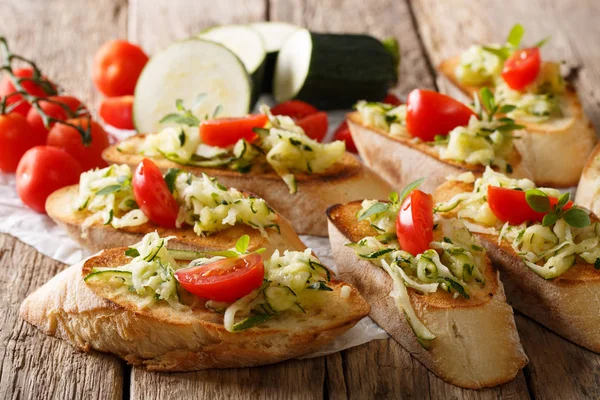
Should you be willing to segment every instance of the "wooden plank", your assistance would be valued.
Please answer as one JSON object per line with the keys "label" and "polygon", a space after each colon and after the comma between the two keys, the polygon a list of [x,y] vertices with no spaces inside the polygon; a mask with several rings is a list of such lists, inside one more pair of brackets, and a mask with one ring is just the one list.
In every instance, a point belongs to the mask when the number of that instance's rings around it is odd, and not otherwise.
{"label": "wooden plank", "polygon": [[[34,249],[7,235],[0,234],[0,363],[0,399],[44,399],[48,398],[71,399],[121,399],[123,390],[123,366],[117,358],[107,355],[78,353],[61,341],[47,337],[18,318],[18,307],[26,296],[65,266],[37,253]],[[13,51],[35,60],[46,74],[65,89],[69,94],[73,94],[91,106],[99,99],[91,80],[91,62],[93,53],[105,40],[125,36],[127,4],[125,0],[107,0],[93,4],[69,2],[65,0],[43,1],[25,0],[13,1],[1,0],[0,5],[3,17],[1,34],[6,36]]]}
{"label": "wooden plank", "polygon": [[65,267],[62,264],[42,255],[29,246],[5,234],[0,234],[0,398],[5,399],[99,399],[121,399],[123,390],[123,366],[117,358],[109,355],[94,353],[86,354],[75,351],[71,346],[60,340],[48,337],[20,319],[18,315],[19,306],[26,296]]}

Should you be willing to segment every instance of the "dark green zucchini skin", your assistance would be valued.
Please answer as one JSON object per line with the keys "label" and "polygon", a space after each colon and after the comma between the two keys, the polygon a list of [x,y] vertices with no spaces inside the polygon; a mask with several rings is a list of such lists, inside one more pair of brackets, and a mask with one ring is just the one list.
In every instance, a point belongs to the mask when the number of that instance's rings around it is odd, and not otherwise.
{"label": "dark green zucchini skin", "polygon": [[[265,79],[269,75],[266,75],[266,68],[267,58],[266,56],[261,64],[254,72],[250,74],[250,77],[252,82],[251,105],[251,110],[255,106],[261,93],[263,85],[264,85]],[[272,75],[271,80],[272,82]]]}
{"label": "dark green zucchini skin", "polygon": [[262,81],[262,93],[272,93],[273,87],[273,80],[275,72],[275,68],[277,57],[280,52],[268,52],[266,56],[264,67],[264,77]]}
{"label": "dark green zucchini skin", "polygon": [[309,103],[322,110],[351,108],[358,100],[377,101],[383,100],[397,78],[397,74],[393,58],[380,41],[368,35],[348,34],[325,34],[311,32],[312,46],[312,52],[308,75],[302,88],[295,98]]}

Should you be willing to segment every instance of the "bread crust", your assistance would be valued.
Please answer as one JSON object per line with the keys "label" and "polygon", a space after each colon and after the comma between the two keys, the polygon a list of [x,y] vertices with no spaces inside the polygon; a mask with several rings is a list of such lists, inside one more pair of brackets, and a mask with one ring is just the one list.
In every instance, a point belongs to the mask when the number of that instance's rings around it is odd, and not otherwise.
{"label": "bread crust", "polygon": [[590,210],[596,215],[600,215],[600,198],[597,193],[600,189],[600,145],[599,143],[590,154],[585,164],[576,192],[575,203],[576,203]]}
{"label": "bread crust", "polygon": [[[600,289],[600,272],[590,264],[579,262],[562,275],[552,280],[546,280],[539,276],[526,265],[512,247],[504,241],[498,244],[498,235],[473,233],[479,237],[493,263],[499,269],[509,302],[514,308],[571,341],[595,352],[600,352],[600,336],[597,328],[600,323],[600,298],[597,294]],[[440,187],[434,194],[434,202],[447,201],[455,194],[473,190],[473,184],[449,181]],[[593,221],[598,221],[597,217],[592,215]]]}
{"label": "bread crust", "polygon": [[330,237],[334,256],[341,278],[352,283],[371,305],[370,317],[381,326],[400,344],[428,369],[449,383],[465,388],[476,389],[495,386],[512,380],[529,361],[522,348],[516,328],[512,309],[506,302],[502,284],[499,280],[497,271],[488,263],[485,268],[486,287],[472,293],[472,299],[456,298],[446,292],[440,291],[426,295],[418,294],[414,289],[408,288],[411,303],[417,315],[436,336],[428,351],[421,346],[406,319],[401,315],[389,294],[393,286],[392,280],[385,271],[366,260],[359,259],[351,248],[344,245],[374,233],[365,221],[357,222],[355,216],[360,203],[353,203],[345,205],[335,205],[328,209]]}
{"label": "bread crust", "polygon": [[[585,114],[577,93],[571,85],[567,85],[565,94],[561,96],[561,107],[565,115],[560,118],[554,118],[549,121],[540,123],[533,123],[517,119],[516,123],[523,125],[527,128],[519,133],[520,139],[514,141],[515,145],[519,152],[527,157],[527,162],[530,166],[534,181],[539,186],[562,187],[569,187],[577,185],[587,157],[597,143],[595,128]],[[462,84],[456,75],[456,68],[460,62],[460,55],[442,62],[439,67],[439,71],[464,93],[470,97],[478,94],[482,86],[470,86]]]}
{"label": "bread crust", "polygon": [[[374,198],[385,198],[391,189],[388,183],[364,165],[350,153],[346,153],[342,160],[321,174],[300,174],[296,176],[298,188],[297,194],[291,195],[285,182],[273,171],[256,168],[245,174],[226,169],[192,167],[179,165],[160,156],[150,157],[164,173],[170,168],[179,168],[197,175],[204,173],[216,178],[225,186],[248,190],[265,199],[272,207],[289,220],[297,233],[325,237],[327,236],[327,220],[324,214],[328,206],[340,202],[347,202],[368,196]],[[106,149],[102,156],[110,164],[128,164],[134,169],[144,157],[143,155],[121,153],[114,145]],[[137,135],[126,140],[138,147],[143,139],[144,135]]]}
{"label": "bread crust", "polygon": [[[395,188],[401,188],[413,181],[422,177],[427,178],[420,187],[426,192],[431,191],[444,182],[448,176],[455,175],[470,171],[479,176],[485,171],[485,166],[477,164],[468,164],[450,160],[442,160],[437,152],[429,145],[408,138],[392,137],[382,130],[365,126],[359,113],[354,112],[347,115],[347,120],[353,139],[360,154],[366,165],[382,176]],[[515,149],[507,161],[513,168],[512,176],[516,178],[533,178],[528,165],[522,158],[520,153]]]}
{"label": "bread crust", "polygon": [[347,284],[336,281],[331,282],[332,291],[326,301],[319,303],[305,314],[284,313],[261,325],[239,333],[231,333],[225,330],[221,315],[210,312],[201,305],[195,307],[190,311],[178,311],[161,302],[147,308],[138,308],[133,302],[108,300],[100,287],[87,285],[82,277],[95,266],[116,266],[125,263],[124,248],[107,250],[68,268],[26,298],[20,309],[21,317],[48,335],[65,340],[84,352],[93,350],[115,354],[131,364],[153,371],[192,371],[213,368],[234,368],[268,364],[310,353],[347,331],[369,312],[369,306],[355,289],[351,288],[349,298],[343,299],[340,295],[341,288]]}

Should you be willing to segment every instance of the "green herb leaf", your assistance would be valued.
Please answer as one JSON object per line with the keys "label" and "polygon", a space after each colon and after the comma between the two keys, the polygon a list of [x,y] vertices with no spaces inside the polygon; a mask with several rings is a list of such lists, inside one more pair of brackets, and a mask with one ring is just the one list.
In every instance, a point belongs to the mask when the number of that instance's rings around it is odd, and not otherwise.
{"label": "green herb leaf", "polygon": [[582,209],[578,207],[573,207],[566,211],[563,216],[564,220],[570,225],[576,228],[583,228],[590,225],[591,221],[589,215]]}
{"label": "green herb leaf", "polygon": [[122,186],[120,185],[112,185],[105,187],[100,190],[97,193],[96,191],[96,195],[105,195],[110,194],[116,192],[122,188]]}
{"label": "green herb leaf", "polygon": [[241,254],[245,254],[248,248],[250,242],[250,238],[249,235],[242,235],[244,236],[240,237],[236,243],[235,248],[237,252]]}
{"label": "green herb leaf", "polygon": [[166,115],[158,122],[161,124],[170,123],[174,123],[182,117],[178,114],[174,113],[171,113]]}
{"label": "green herb leaf", "polygon": [[125,254],[126,256],[134,258],[139,256],[140,255],[138,250],[134,248],[128,248],[125,252]]}
{"label": "green herb leaf", "polygon": [[525,31],[524,27],[520,24],[515,24],[512,28],[508,35],[506,42],[514,48],[517,49],[519,46],[524,35]]}
{"label": "green herb leaf", "polygon": [[389,201],[393,204],[396,204],[398,202],[399,198],[399,196],[397,192],[391,192],[388,197]]}
{"label": "green herb leaf", "polygon": [[558,197],[557,207],[558,209],[562,209],[568,202],[570,199],[570,193],[568,192],[561,194],[559,198]]}
{"label": "green herb leaf", "polygon": [[491,47],[483,46],[483,50],[493,54],[500,58],[502,60],[506,60],[510,55],[510,51],[506,48],[495,48]]}
{"label": "green herb leaf", "polygon": [[173,193],[175,189],[175,182],[178,175],[182,172],[180,169],[174,168],[169,168],[167,172],[164,177],[164,179],[170,192]]}
{"label": "green herb leaf", "polygon": [[534,47],[540,48],[544,46],[551,38],[549,35],[548,37],[546,37],[535,44]]}
{"label": "green herb leaf", "polygon": [[[504,106],[503,104],[499,110],[499,113],[504,114],[506,114],[516,109],[516,106],[508,104],[505,104]],[[509,120],[505,120],[502,122],[514,122],[513,120],[507,121]]]}
{"label": "green herb leaf", "polygon": [[181,111],[185,111],[184,104],[182,99],[176,99],[176,108]]}
{"label": "green herb leaf", "polygon": [[403,203],[406,198],[410,193],[421,185],[425,180],[425,178],[420,178],[407,185],[402,191],[399,197],[399,203]]}
{"label": "green herb leaf", "polygon": [[481,98],[483,105],[488,112],[492,113],[495,108],[495,102],[494,97],[492,93],[488,87],[483,87],[480,92]]}
{"label": "green herb leaf", "polygon": [[547,194],[538,189],[528,189],[525,193],[527,203],[534,211],[539,212],[546,212],[550,211],[550,201]]}
{"label": "green herb leaf", "polygon": [[555,224],[558,219],[558,214],[554,213],[556,212],[552,212],[547,214],[543,217],[542,224],[545,227],[551,226],[551,225]]}
{"label": "green herb leaf", "polygon": [[385,211],[389,208],[388,204],[380,202],[376,203],[370,207],[364,212],[359,216],[358,221],[361,221],[373,215],[375,215]]}

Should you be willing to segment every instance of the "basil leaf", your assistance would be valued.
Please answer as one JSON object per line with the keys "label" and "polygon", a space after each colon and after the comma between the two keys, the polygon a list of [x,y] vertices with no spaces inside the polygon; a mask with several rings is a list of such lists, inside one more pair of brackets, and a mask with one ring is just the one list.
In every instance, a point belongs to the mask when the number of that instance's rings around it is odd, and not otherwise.
{"label": "basil leaf", "polygon": [[[507,104],[505,105],[504,105],[500,108],[499,113],[504,114],[506,114],[516,109],[516,106],[508,104]],[[507,118],[506,120],[503,120],[503,122],[509,122]],[[510,122],[515,122],[512,120],[510,120]]]}
{"label": "basil leaf", "polygon": [[420,178],[407,185],[402,191],[399,197],[399,203],[403,203],[407,196],[414,190],[422,184],[425,180],[425,178]]}
{"label": "basil leaf", "polygon": [[240,256],[239,255],[237,251],[230,250],[227,250],[223,251],[214,251],[204,252],[207,254],[213,256],[220,256],[228,258],[232,258]]}
{"label": "basil leaf", "polygon": [[373,215],[375,215],[385,211],[388,209],[389,205],[385,203],[382,203],[378,202],[369,208],[359,216],[358,221],[361,221]]}
{"label": "basil leaf", "polygon": [[534,211],[539,212],[546,212],[550,211],[550,201],[547,194],[538,189],[530,189],[525,192],[526,200],[528,204]]}
{"label": "basil leaf", "polygon": [[551,36],[547,36],[549,37],[546,37],[535,44],[534,47],[539,48],[540,48],[546,44],[551,38]]}
{"label": "basil leaf", "polygon": [[120,185],[112,185],[105,187],[100,190],[97,193],[96,191],[96,195],[105,195],[110,194],[116,192],[121,189],[122,186]]}
{"label": "basil leaf", "polygon": [[393,204],[397,203],[399,199],[399,196],[397,192],[392,192],[388,197],[390,202]]}
{"label": "basil leaf", "polygon": [[176,108],[181,111],[185,111],[184,105],[183,104],[183,100],[181,99],[176,99]]}
{"label": "basil leaf", "polygon": [[181,116],[175,113],[171,113],[166,115],[159,121],[160,124],[169,123],[176,123],[178,119],[179,120],[180,117]]}
{"label": "basil leaf", "polygon": [[564,220],[570,225],[576,228],[582,228],[590,225],[591,222],[588,214],[582,209],[577,207],[573,207],[565,212],[563,216]]}
{"label": "basil leaf", "polygon": [[570,199],[570,193],[568,192],[561,194],[559,198],[558,197],[557,207],[558,209],[562,209],[568,202]]}
{"label": "basil leaf", "polygon": [[483,50],[493,54],[500,58],[501,60],[505,60],[510,56],[510,52],[508,49],[504,48],[499,48],[501,49],[491,47],[483,46],[482,48]]}
{"label": "basil leaf", "polygon": [[242,235],[244,236],[240,237],[236,243],[235,248],[237,252],[241,254],[245,254],[249,245],[250,239],[249,235]]}
{"label": "basil leaf", "polygon": [[137,257],[140,255],[138,250],[134,248],[129,248],[125,251],[125,255],[133,258]]}
{"label": "basil leaf", "polygon": [[543,217],[542,225],[545,227],[551,226],[551,225],[555,224],[558,219],[558,215],[556,213],[552,212],[547,214]]}
{"label": "basil leaf", "polygon": [[515,49],[519,47],[520,43],[525,32],[524,28],[521,24],[517,24],[512,27],[512,28],[508,35],[506,42],[511,45]]}
{"label": "basil leaf", "polygon": [[489,88],[485,87],[483,88],[482,88],[480,92],[481,98],[483,105],[488,112],[490,112],[495,108],[495,104],[494,97],[492,93]]}
{"label": "basil leaf", "polygon": [[175,182],[178,175],[182,172],[180,169],[174,168],[169,168],[167,172],[164,177],[164,179],[170,192],[173,193],[175,189]]}

